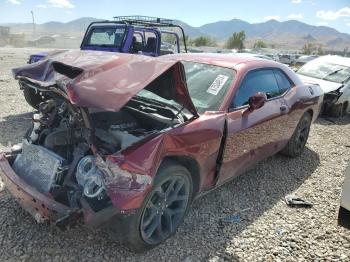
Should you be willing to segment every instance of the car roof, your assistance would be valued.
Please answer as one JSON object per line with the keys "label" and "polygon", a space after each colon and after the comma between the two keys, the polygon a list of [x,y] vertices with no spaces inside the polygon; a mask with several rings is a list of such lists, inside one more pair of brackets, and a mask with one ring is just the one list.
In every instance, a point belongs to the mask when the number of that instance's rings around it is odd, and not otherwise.
{"label": "car roof", "polygon": [[186,53],[184,54],[176,54],[166,55],[158,58],[161,59],[168,59],[180,61],[185,61],[201,63],[210,64],[219,66],[223,67],[234,68],[240,64],[248,64],[253,66],[263,64],[267,66],[274,66],[279,65],[279,63],[269,60],[250,55],[230,54],[208,53]]}

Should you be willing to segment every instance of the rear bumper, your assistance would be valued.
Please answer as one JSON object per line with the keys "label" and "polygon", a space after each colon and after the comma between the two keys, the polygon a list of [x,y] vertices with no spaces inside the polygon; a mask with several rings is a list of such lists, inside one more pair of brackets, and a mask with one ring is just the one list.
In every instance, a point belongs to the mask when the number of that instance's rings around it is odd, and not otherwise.
{"label": "rear bumper", "polygon": [[73,209],[63,204],[56,201],[48,196],[41,193],[31,186],[29,185],[16,174],[10,165],[4,154],[0,154],[0,175],[7,189],[23,208],[33,216],[38,223],[52,222],[61,228],[74,224],[83,215],[85,224],[92,227],[99,227],[106,223],[114,216],[121,212],[114,207],[110,206],[98,212],[94,212],[90,207],[86,201],[81,200],[82,209]]}

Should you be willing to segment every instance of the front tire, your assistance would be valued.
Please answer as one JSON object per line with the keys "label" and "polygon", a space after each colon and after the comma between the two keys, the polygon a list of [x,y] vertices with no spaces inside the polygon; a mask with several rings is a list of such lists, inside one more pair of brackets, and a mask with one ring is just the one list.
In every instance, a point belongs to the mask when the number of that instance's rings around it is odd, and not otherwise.
{"label": "front tire", "polygon": [[284,149],[280,152],[282,154],[289,157],[296,157],[302,154],[303,151],[309,135],[312,117],[309,113],[305,113],[300,120],[291,138],[288,142]]}
{"label": "front tire", "polygon": [[143,204],[136,214],[119,220],[113,221],[109,232],[112,238],[123,242],[127,247],[136,252],[142,252],[154,248],[176,233],[176,231],[182,222],[187,212],[192,200],[192,191],[193,189],[191,176],[188,170],[182,166],[172,162],[168,162],[160,167],[155,179],[153,187],[145,199]]}

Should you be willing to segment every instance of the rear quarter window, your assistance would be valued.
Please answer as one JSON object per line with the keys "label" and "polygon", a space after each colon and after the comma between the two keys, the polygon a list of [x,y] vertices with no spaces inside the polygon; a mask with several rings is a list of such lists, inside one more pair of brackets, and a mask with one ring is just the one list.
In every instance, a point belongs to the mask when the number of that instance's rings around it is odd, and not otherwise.
{"label": "rear quarter window", "polygon": [[286,92],[292,85],[290,81],[284,73],[280,70],[279,69],[275,69],[274,72],[277,82],[278,85],[280,90],[280,94],[282,94]]}

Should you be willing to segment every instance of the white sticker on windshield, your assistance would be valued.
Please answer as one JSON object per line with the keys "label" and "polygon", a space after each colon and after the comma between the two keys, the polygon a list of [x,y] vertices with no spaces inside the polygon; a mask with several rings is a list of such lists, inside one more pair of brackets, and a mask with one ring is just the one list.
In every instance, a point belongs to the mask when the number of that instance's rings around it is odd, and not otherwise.
{"label": "white sticker on windshield", "polygon": [[217,95],[221,89],[227,81],[229,77],[228,76],[219,74],[210,86],[207,91],[207,93],[214,94],[212,95]]}

